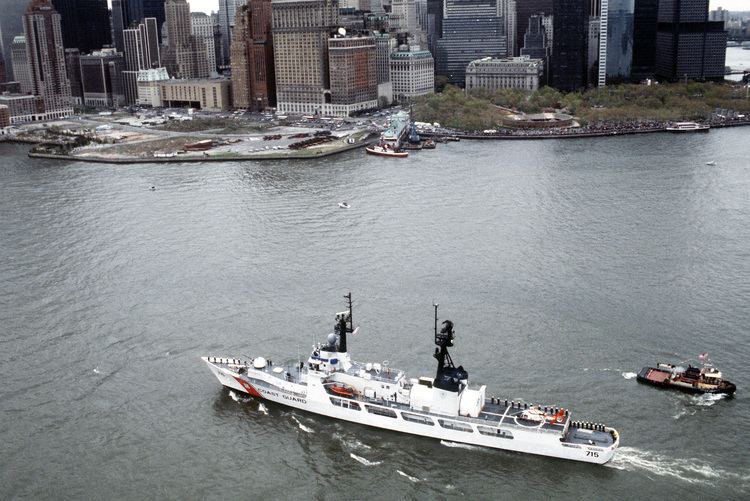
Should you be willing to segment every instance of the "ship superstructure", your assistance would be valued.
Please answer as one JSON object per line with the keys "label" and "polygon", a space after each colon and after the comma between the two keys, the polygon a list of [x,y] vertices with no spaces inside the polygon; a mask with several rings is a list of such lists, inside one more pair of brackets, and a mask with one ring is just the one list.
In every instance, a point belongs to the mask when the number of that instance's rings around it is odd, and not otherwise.
{"label": "ship superstructure", "polygon": [[249,360],[211,356],[202,358],[222,385],[249,395],[317,414],[385,429],[448,441],[601,464],[610,460],[619,444],[619,436],[616,430],[602,424],[574,421],[567,409],[511,401],[487,395],[486,386],[470,389],[467,371],[461,366],[456,367],[448,351],[455,338],[453,323],[446,319],[438,329],[437,305],[435,305],[435,357],[438,363],[435,377],[408,378],[403,371],[390,367],[387,362],[353,362],[348,352],[347,335],[356,331],[353,324],[351,294],[348,294],[348,310],[337,314],[334,331],[327,336],[326,342],[316,345],[306,361],[278,364],[259,356]]}

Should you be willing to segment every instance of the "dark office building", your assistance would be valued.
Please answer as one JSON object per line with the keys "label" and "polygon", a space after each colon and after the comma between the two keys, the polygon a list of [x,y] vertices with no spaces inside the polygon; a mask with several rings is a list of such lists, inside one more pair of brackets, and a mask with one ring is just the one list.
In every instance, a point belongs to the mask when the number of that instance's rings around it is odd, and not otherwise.
{"label": "dark office building", "polygon": [[77,48],[83,53],[100,49],[111,44],[111,31],[110,27],[107,0],[52,0],[52,4],[61,16],[61,25],[64,48]]}
{"label": "dark office building", "polygon": [[529,19],[523,40],[523,45],[520,51],[520,55],[526,55],[533,59],[539,59],[546,60],[548,53],[546,32],[542,22],[542,17],[537,15],[532,15]]}
{"label": "dark office building", "polygon": [[67,48],[65,51],[65,58],[66,70],[71,87],[71,98],[74,105],[79,106],[83,105],[83,92],[81,80],[80,55],[81,57],[80,51],[76,48]]}
{"label": "dark office building", "polygon": [[553,0],[553,45],[550,66],[550,85],[561,91],[573,91],[585,87],[587,83],[588,38],[589,12],[590,8],[588,3],[580,0]]}
{"label": "dark office building", "polygon": [[110,17],[112,28],[112,43],[118,52],[124,52],[123,30],[126,29],[123,8],[122,6],[123,0],[111,0],[111,13]]}
{"label": "dark office building", "polygon": [[634,7],[633,46],[633,50],[631,74],[631,79],[637,81],[652,77],[655,71],[657,19],[659,0],[635,0]]}
{"label": "dark office building", "polygon": [[471,61],[485,57],[507,57],[507,45],[503,18],[497,15],[497,0],[445,0],[445,16],[442,22],[442,37],[437,41],[436,74],[448,77],[449,84],[464,86],[465,80],[465,69]]}
{"label": "dark office building", "polygon": [[[524,43],[524,36],[528,27],[529,19],[532,15],[537,15],[541,14],[548,15],[552,14],[553,0],[516,0],[516,42],[515,46],[519,48],[523,47]],[[584,0],[580,0],[582,3]]]}
{"label": "dark office building", "polygon": [[673,81],[685,78],[699,80],[723,80],[726,51],[727,34],[724,30],[724,23],[720,21],[712,22],[708,21],[708,0],[660,0],[659,4],[656,47],[655,73],[657,77]]}
{"label": "dark office building", "polygon": [[124,93],[121,74],[124,67],[124,60],[123,55],[111,49],[95,52],[89,55],[81,55],[79,59],[80,63],[81,81],[83,92],[83,100],[85,106],[97,108],[111,108],[121,106],[124,102]]}
{"label": "dark office building", "polygon": [[437,41],[442,35],[443,4],[445,0],[427,0],[427,34],[428,48],[433,55],[435,55],[437,51]]}

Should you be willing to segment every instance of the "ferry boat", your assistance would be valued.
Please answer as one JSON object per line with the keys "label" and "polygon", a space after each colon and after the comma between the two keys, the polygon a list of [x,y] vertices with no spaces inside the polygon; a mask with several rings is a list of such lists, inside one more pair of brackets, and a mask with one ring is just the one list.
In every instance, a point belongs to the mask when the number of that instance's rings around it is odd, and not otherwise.
{"label": "ferry boat", "polygon": [[706,124],[699,124],[695,122],[676,122],[671,125],[666,127],[666,130],[672,132],[705,132],[709,130],[710,126]]}
{"label": "ferry boat", "polygon": [[388,144],[382,143],[381,144],[364,147],[367,153],[373,155],[398,158],[403,158],[408,157],[408,152],[398,150],[391,148]]}
{"label": "ferry boat", "polygon": [[657,363],[657,367],[645,367],[637,374],[637,380],[643,383],[664,388],[669,388],[691,393],[712,393],[732,395],[736,392],[736,385],[724,379],[721,372],[712,365],[708,359],[708,355],[704,353],[698,358],[703,362],[701,367],[694,367],[689,364],[687,368],[667,363]]}
{"label": "ferry boat", "polygon": [[455,365],[448,351],[455,338],[452,321],[444,320],[439,331],[437,309],[435,304],[434,334],[437,369],[434,377],[408,378],[404,371],[392,367],[386,362],[355,362],[348,353],[347,336],[358,331],[353,322],[351,294],[347,294],[348,309],[336,315],[334,331],[327,336],[326,342],[315,345],[306,361],[277,364],[261,356],[248,360],[211,356],[201,358],[223,386],[259,398],[304,411],[364,425],[446,441],[598,464],[604,464],[612,458],[619,445],[619,435],[615,429],[601,424],[573,420],[570,411],[561,407],[536,405],[488,396],[486,386],[470,389],[468,372],[461,366]]}

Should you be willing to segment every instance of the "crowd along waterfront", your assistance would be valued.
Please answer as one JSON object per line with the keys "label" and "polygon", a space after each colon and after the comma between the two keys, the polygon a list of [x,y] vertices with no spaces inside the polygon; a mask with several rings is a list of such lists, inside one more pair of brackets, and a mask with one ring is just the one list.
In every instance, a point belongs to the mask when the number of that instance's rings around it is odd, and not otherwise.
{"label": "crowd along waterfront", "polygon": [[[566,499],[660,497],[739,499],[750,493],[745,447],[750,440],[750,405],[746,399],[750,312],[750,206],[745,127],[687,135],[654,134],[598,139],[503,142],[462,141],[392,161],[352,151],[333,158],[296,161],[113,165],[28,159],[25,145],[0,144],[0,232],[1,416],[0,492],[4,498],[221,498],[252,495],[295,499],[352,497],[495,498],[510,493]],[[330,311],[338,307],[342,290],[354,291],[360,331],[352,341],[358,355],[424,374],[435,370],[431,354],[433,302],[456,324],[456,360],[471,361],[472,382],[489,386],[499,398],[550,403],[605,422],[620,431],[621,445],[613,460],[604,467],[470,447],[357,426],[290,410],[223,390],[207,373],[200,355],[225,353],[290,362],[289,346],[303,354],[330,329]],[[739,390],[734,398],[663,392],[635,382],[638,369],[657,360],[678,362],[707,351]]]}

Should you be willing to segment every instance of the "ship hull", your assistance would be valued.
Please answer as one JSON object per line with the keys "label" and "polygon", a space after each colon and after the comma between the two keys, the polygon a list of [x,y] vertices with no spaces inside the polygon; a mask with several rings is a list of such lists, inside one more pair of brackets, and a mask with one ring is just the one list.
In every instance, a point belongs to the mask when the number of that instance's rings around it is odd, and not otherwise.
{"label": "ship hull", "polygon": [[[211,357],[202,357],[209,368],[223,386],[252,396],[311,413],[373,427],[451,442],[597,464],[604,464],[612,458],[619,444],[619,437],[615,431],[607,428],[607,433],[612,433],[616,438],[613,446],[599,447],[582,444],[571,444],[561,442],[559,433],[550,432],[533,426],[527,429],[516,427],[503,431],[503,436],[482,434],[477,427],[486,428],[477,422],[468,423],[464,420],[453,420],[451,416],[429,415],[412,410],[404,409],[384,401],[379,404],[328,394],[319,382],[312,381],[306,384],[283,381],[263,371],[248,368],[244,374],[239,374],[211,361]],[[467,430],[461,431],[444,427],[454,422]],[[424,418],[424,422],[417,423],[406,420],[404,416],[413,420],[416,416]]]}

